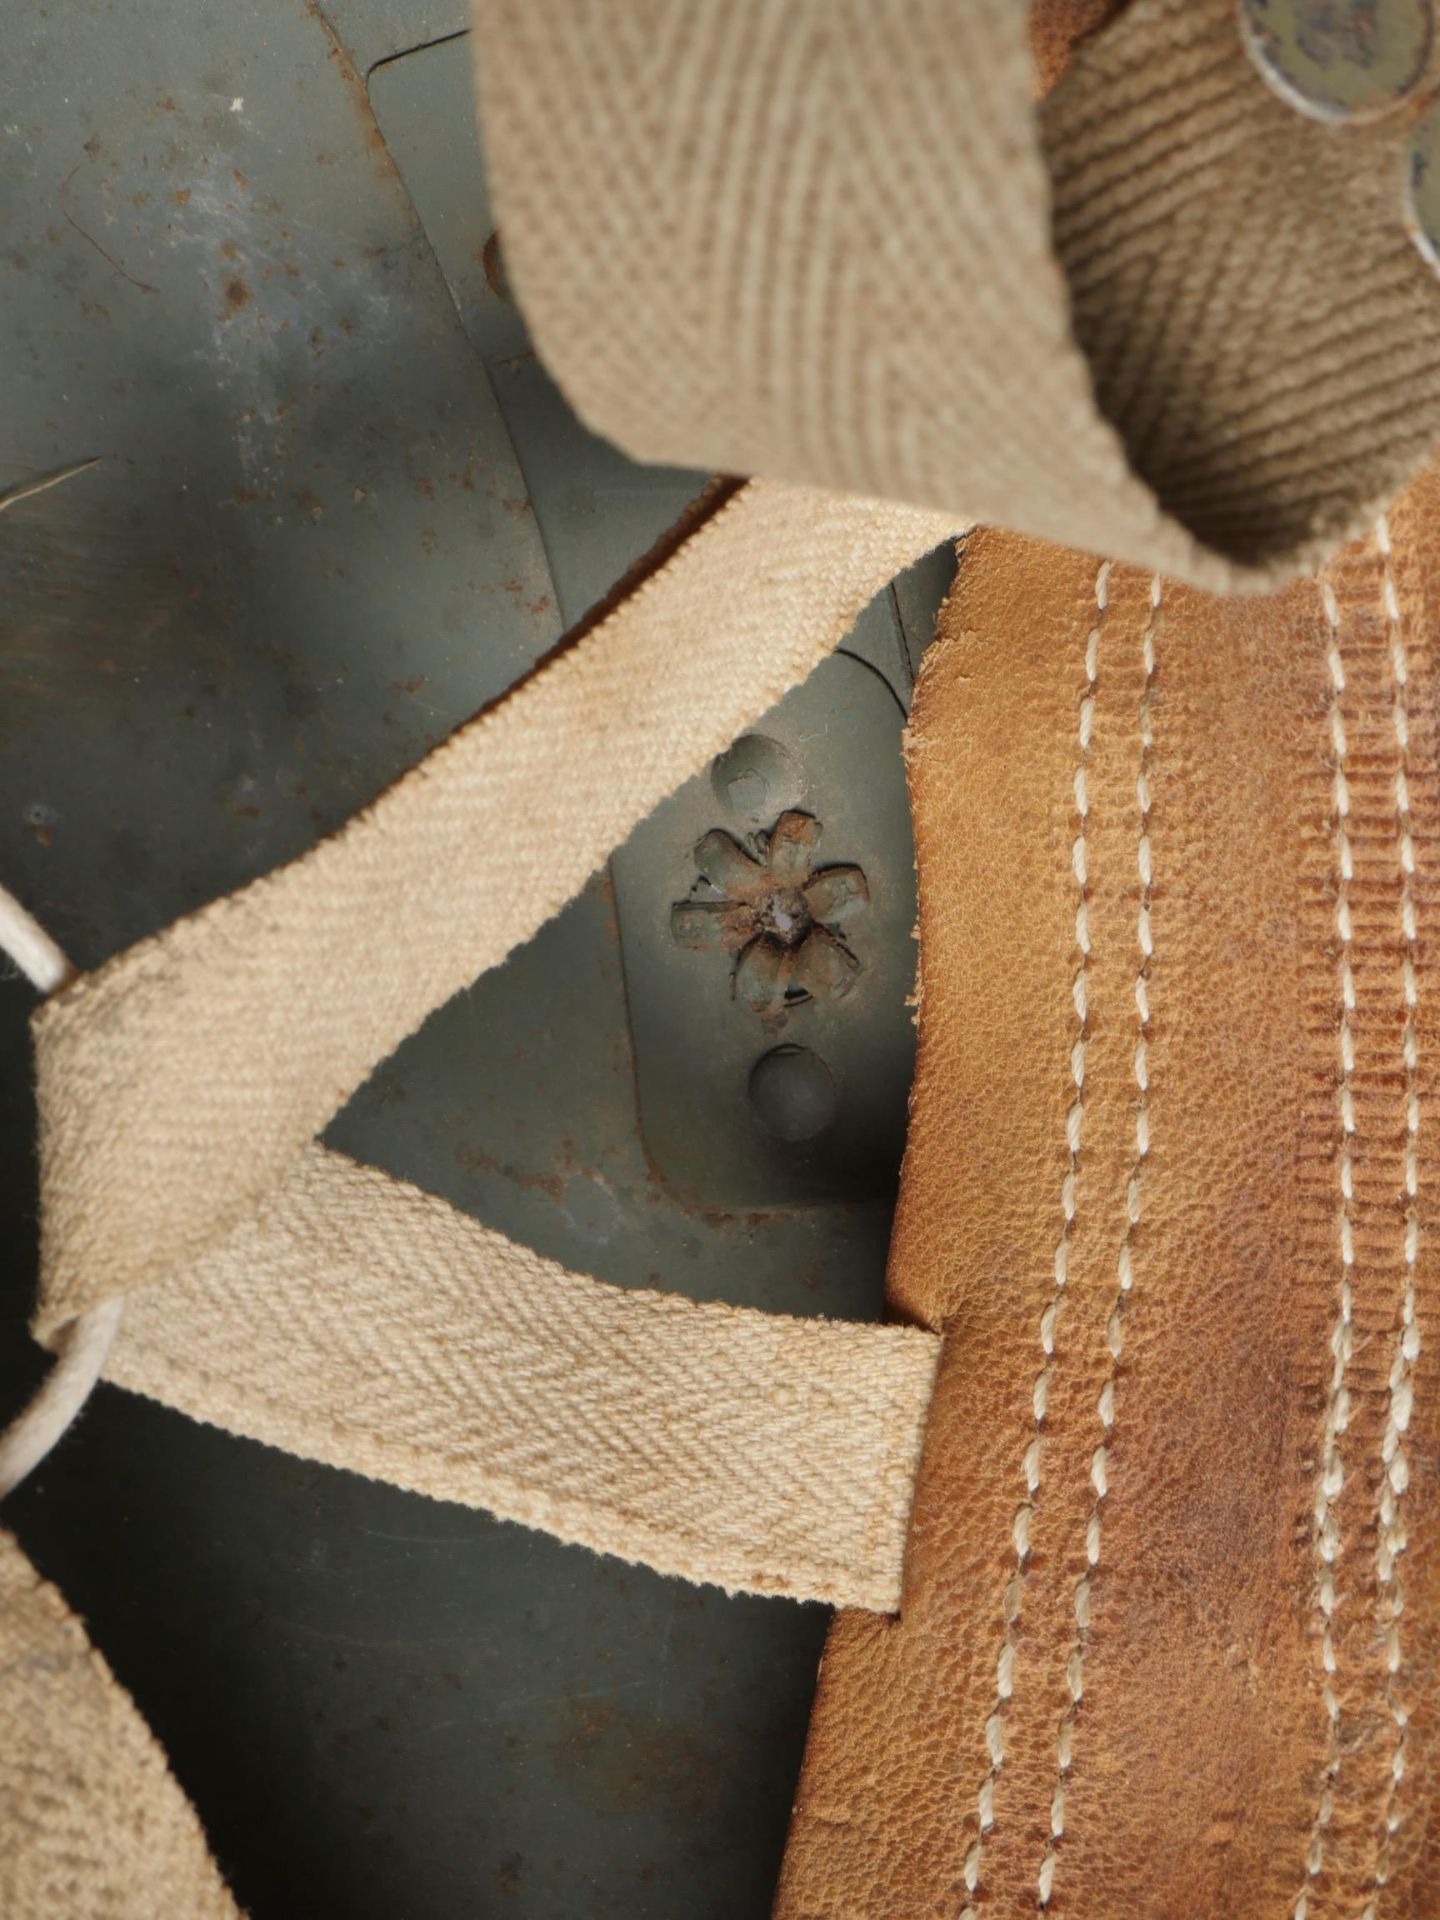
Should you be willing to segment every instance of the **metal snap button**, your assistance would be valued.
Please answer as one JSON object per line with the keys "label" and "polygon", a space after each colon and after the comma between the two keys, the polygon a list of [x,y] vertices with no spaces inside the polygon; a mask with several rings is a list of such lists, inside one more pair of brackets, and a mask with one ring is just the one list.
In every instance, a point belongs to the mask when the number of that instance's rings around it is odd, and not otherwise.
{"label": "metal snap button", "polygon": [[1300,112],[1324,121],[1352,123],[1377,120],[1396,110],[1418,89],[1424,77],[1434,34],[1434,0],[1239,0],[1242,35],[1253,62],[1270,88]]}
{"label": "metal snap button", "polygon": [[1410,146],[1407,213],[1411,234],[1418,249],[1431,266],[1440,272],[1440,100],[1436,100],[1413,128]]}

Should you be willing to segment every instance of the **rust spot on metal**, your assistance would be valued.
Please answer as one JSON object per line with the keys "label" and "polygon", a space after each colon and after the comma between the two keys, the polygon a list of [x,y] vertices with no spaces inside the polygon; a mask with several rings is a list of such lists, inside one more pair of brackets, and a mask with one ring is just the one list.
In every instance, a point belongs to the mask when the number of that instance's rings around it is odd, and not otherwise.
{"label": "rust spot on metal", "polygon": [[24,823],[41,846],[47,848],[53,844],[56,828],[60,818],[53,808],[41,802],[33,802],[24,809],[23,815]]}
{"label": "rust spot on metal", "polygon": [[243,309],[252,298],[251,290],[242,278],[236,277],[227,284],[225,294],[228,305],[237,311]]}
{"label": "rust spot on metal", "polygon": [[[364,124],[365,142],[377,168],[398,188],[403,184],[372,110],[366,82],[317,0],[305,0],[305,11],[321,29],[328,43],[327,57],[338,73],[354,108]],[[403,202],[412,223],[416,220],[407,194],[402,194]],[[320,165],[332,164],[332,156],[317,152],[316,163]]]}
{"label": "rust spot on metal", "polygon": [[671,933],[676,945],[695,951],[715,949],[738,955],[732,976],[732,994],[765,1019],[779,1018],[787,1008],[811,999],[844,997],[863,968],[836,930],[866,910],[870,892],[863,872],[852,864],[815,868],[812,858],[823,828],[813,816],[794,810],[782,814],[768,833],[757,834],[747,846],[719,828],[703,836],[693,852],[700,879],[690,897],[671,907]]}
{"label": "rust spot on metal", "polygon": [[1433,42],[1432,0],[1316,0],[1240,0],[1240,22],[1248,53],[1263,78],[1291,107],[1316,119],[1338,122],[1369,122],[1391,113],[1415,92],[1424,77]]}
{"label": "rust spot on metal", "polygon": [[472,1143],[462,1141],[454,1148],[454,1156],[458,1164],[470,1170],[489,1172],[501,1175],[523,1189],[544,1192],[558,1202],[564,1198],[565,1182],[558,1174],[542,1172],[524,1173],[500,1161],[494,1156]]}
{"label": "rust spot on metal", "polygon": [[496,1872],[495,1881],[497,1891],[503,1895],[513,1895],[521,1892],[523,1887],[522,1870],[524,1863],[523,1856],[517,1853],[506,1855]]}
{"label": "rust spot on metal", "polygon": [[514,302],[501,245],[499,230],[492,232],[481,248],[479,258],[487,284],[496,296],[508,302]]}
{"label": "rust spot on metal", "polygon": [[654,1718],[607,1702],[570,1701],[558,1705],[556,1734],[551,1743],[551,1763],[556,1778],[567,1781],[582,1803],[597,1813],[616,1814],[652,1809],[678,1826],[693,1824],[723,1790],[723,1777],[707,1744]]}

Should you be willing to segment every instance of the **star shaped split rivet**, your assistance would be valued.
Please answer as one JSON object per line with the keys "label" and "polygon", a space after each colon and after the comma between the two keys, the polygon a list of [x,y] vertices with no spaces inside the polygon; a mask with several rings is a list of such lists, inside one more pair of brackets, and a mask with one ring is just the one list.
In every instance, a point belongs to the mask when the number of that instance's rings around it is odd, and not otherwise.
{"label": "star shaped split rivet", "polygon": [[787,810],[768,832],[754,836],[754,853],[722,829],[706,833],[693,852],[699,877],[690,897],[671,907],[671,934],[677,945],[692,951],[722,950],[737,955],[732,977],[732,994],[762,1017],[771,1019],[808,1000],[843,997],[864,969],[838,931],[867,909],[870,891],[863,872],[855,865],[814,866],[814,855],[822,833],[821,823],[809,814]]}

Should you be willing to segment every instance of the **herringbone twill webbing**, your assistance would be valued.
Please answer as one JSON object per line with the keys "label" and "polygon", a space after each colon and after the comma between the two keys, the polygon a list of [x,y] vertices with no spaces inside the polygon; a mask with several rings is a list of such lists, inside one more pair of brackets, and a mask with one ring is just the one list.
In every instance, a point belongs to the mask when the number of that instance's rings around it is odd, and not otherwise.
{"label": "herringbone twill webbing", "polygon": [[[1440,424],[1440,297],[1402,228],[1395,133],[1314,128],[1265,95],[1240,57],[1226,0],[1138,0],[1037,111],[1015,0],[479,1],[486,130],[509,261],[540,346],[582,412],[633,451],[799,483],[746,486],[630,598],[314,854],[142,944],[48,1002],[35,1023],[42,1117],[43,1335],[118,1294],[130,1303],[109,1374],[226,1425],[726,1584],[892,1605],[936,1341],[918,1330],[805,1325],[614,1291],[552,1269],[409,1188],[325,1154],[313,1136],[417,1021],[552,915],[651,806],[807,671],[895,570],[977,514],[1216,586],[1252,584],[1307,563],[1366,516],[1430,445]],[[88,1656],[10,1553],[0,1674],[35,1745],[0,1775],[0,1892],[23,1918],[53,1912],[44,1860],[74,1865],[70,1913],[125,1912],[63,1798],[103,1809],[132,1791],[125,1888],[177,1889],[167,1912],[225,1913],[156,1757],[116,1704],[45,1693],[47,1674]],[[75,1742],[103,1751],[120,1728],[119,1758],[102,1779],[71,1765]]]}
{"label": "herringbone twill webbing", "polygon": [[171,1775],[160,1747],[55,1588],[42,1581],[11,1535],[0,1530],[0,1912],[13,1920],[239,1920],[239,1914],[209,1854],[198,1819]]}
{"label": "herringbone twill webbing", "polygon": [[791,686],[846,633],[871,595],[948,531],[944,520],[912,510],[753,483],[732,496],[616,609],[309,855],[167,929],[50,998],[35,1017],[42,1177],[42,1338],[111,1297],[128,1302],[107,1375],[237,1431],[491,1510],[696,1580],[882,1608],[895,1605],[913,1472],[938,1342],[919,1329],[826,1325],[618,1289],[558,1269],[410,1187],[322,1150],[314,1139],[354,1088],[424,1017],[554,914],[654,804]]}
{"label": "herringbone twill webbing", "polygon": [[[174,927],[46,1003],[37,1019],[45,1204],[44,1326],[53,1334],[104,1299],[127,1297],[108,1377],[232,1430],[550,1529],[562,1537],[720,1584],[893,1609],[938,1339],[918,1329],[806,1322],[611,1287],[559,1269],[423,1193],[317,1146],[310,1135],[422,1014],[533,931],[663,793],[727,742],[842,637],[874,590],[947,531],[933,515],[754,485],[737,493],[616,611],[309,857]],[[74,1620],[7,1535],[0,1537],[0,1909],[15,1920],[229,1919],[236,1912],[156,1743]]]}
{"label": "herringbone twill webbing", "polygon": [[[540,351],[586,419],[633,453],[946,508],[1221,589],[1297,569],[1364,524],[1440,433],[1440,289],[1404,226],[1407,119],[1342,130],[1305,119],[1265,89],[1243,53],[1232,0],[1134,0],[1037,106],[1021,0],[475,0],[482,118],[507,263]],[[1037,12],[1075,16],[1073,0]]]}

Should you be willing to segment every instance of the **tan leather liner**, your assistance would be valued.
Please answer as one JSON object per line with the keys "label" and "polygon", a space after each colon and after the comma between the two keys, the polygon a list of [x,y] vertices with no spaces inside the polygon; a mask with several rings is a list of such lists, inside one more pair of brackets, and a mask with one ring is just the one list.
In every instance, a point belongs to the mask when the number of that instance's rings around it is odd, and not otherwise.
{"label": "tan leather liner", "polygon": [[1030,11],[1030,41],[1036,71],[1037,91],[1043,95],[1054,85],[1067,69],[1079,47],[1102,28],[1122,10],[1125,0],[1033,0]]}
{"label": "tan leather liner", "polygon": [[912,1126],[888,1285],[891,1309],[947,1335],[919,1480],[898,1621],[840,1614],[830,1634],[776,1913],[784,1920],[955,1920],[962,1914],[1342,1916],[1434,1914],[1437,1721],[1440,1288],[1430,1224],[1440,1131],[1436,992],[1429,963],[1440,918],[1434,621],[1440,608],[1440,481],[1428,474],[1390,515],[1389,535],[1346,550],[1327,578],[1260,601],[1223,601],[1002,532],[970,537],[917,695],[909,757],[920,875],[922,1004]]}

